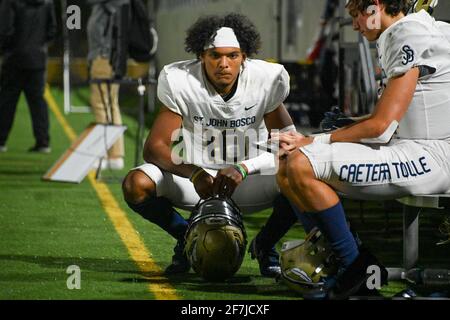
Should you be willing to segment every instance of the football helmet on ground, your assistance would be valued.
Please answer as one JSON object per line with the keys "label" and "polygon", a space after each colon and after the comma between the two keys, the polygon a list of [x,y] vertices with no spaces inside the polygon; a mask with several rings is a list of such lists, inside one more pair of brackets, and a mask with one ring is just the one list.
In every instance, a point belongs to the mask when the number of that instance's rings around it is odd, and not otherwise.
{"label": "football helmet on ground", "polygon": [[187,256],[195,272],[208,281],[222,281],[228,279],[236,273],[241,265],[245,254],[245,250],[247,243],[247,238],[244,226],[242,220],[242,215],[238,207],[231,199],[227,198],[214,197],[203,201],[199,202],[193,211],[189,222],[189,226],[186,235],[186,244],[185,248]]}
{"label": "football helmet on ground", "polygon": [[318,228],[313,228],[307,236],[305,240],[296,240],[283,243],[280,256],[281,273],[281,277],[287,286],[303,295],[311,290],[320,288],[325,285],[325,279],[336,274],[338,269],[338,264],[335,256],[322,234]]}

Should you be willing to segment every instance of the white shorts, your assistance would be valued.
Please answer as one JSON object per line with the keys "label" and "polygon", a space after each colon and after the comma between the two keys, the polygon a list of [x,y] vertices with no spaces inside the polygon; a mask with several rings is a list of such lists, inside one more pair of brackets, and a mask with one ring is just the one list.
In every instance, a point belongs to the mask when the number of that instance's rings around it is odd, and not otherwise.
{"label": "white shorts", "polygon": [[325,144],[316,142],[299,149],[308,157],[316,177],[330,185],[337,191],[342,193],[351,198],[370,200],[382,200],[393,199],[408,195],[444,193],[450,193],[450,142],[435,140],[433,141],[393,140],[390,144],[384,145],[349,143],[339,143]]}
{"label": "white shorts", "polygon": [[[157,197],[165,197],[171,201],[175,207],[186,210],[192,210],[200,199],[192,183],[186,178],[181,177],[162,170],[153,164],[144,164],[131,170],[139,170],[145,173],[156,185]],[[243,213],[250,213],[255,212],[272,207],[274,199],[280,192],[274,175],[249,175],[236,189],[232,197]],[[217,170],[204,169],[213,176],[217,174]]]}

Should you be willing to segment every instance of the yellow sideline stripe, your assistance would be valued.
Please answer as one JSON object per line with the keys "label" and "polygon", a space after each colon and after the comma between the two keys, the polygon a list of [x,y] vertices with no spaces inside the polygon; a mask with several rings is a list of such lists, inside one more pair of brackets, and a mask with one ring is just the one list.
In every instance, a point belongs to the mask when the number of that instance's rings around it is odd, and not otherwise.
{"label": "yellow sideline stripe", "polygon": [[150,291],[154,294],[156,299],[167,300],[173,300],[178,299],[174,289],[170,285],[167,279],[162,276],[162,271],[153,260],[140,237],[127,218],[125,213],[121,210],[117,202],[106,184],[96,180],[94,171],[91,171],[88,176],[90,182],[96,191],[98,196],[101,201],[104,208],[120,237],[126,246],[130,255],[140,269],[150,281],[149,287]]}
{"label": "yellow sideline stripe", "polygon": [[[107,185],[96,180],[93,170],[88,176],[90,182],[97,194],[105,211],[112,222],[123,243],[124,243],[131,257],[144,275],[149,281],[149,289],[154,295],[157,300],[175,300],[180,298],[176,294],[175,290],[168,282],[167,278],[162,276],[162,271],[152,258],[150,253],[145,246],[141,238],[128,219],[124,211],[120,207]],[[44,96],[50,108],[55,115],[58,121],[71,141],[75,140],[77,136],[59,109],[47,85]]]}
{"label": "yellow sideline stripe", "polygon": [[46,85],[44,96],[44,97],[47,102],[49,106],[49,107],[54,114],[60,124],[71,142],[73,142],[77,139],[77,135],[75,132],[71,127],[59,109],[57,104],[52,94],[51,93],[48,85]]}

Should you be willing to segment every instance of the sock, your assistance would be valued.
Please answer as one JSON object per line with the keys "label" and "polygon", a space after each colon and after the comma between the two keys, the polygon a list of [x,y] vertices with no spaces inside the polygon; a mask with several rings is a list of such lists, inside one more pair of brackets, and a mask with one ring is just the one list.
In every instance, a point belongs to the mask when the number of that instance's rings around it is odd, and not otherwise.
{"label": "sock", "polygon": [[287,198],[280,194],[275,198],[272,213],[268,219],[266,223],[258,234],[257,237],[258,246],[264,251],[267,251],[274,247],[275,245],[298,220],[296,213]]}
{"label": "sock", "polygon": [[291,203],[291,205],[296,215],[300,221],[307,235],[308,234],[309,234],[311,230],[315,227],[318,227],[320,230],[320,222],[315,213],[303,212]]}
{"label": "sock", "polygon": [[315,213],[320,222],[320,229],[326,237],[337,256],[340,260],[344,268],[350,265],[355,260],[359,253],[357,244],[348,226],[345,216],[344,210],[340,201],[338,204],[328,209]]}
{"label": "sock", "polygon": [[169,200],[163,197],[156,198],[152,198],[142,203],[138,204],[127,203],[130,208],[141,215],[145,219],[157,225],[178,240],[183,240],[187,229],[188,223],[177,211],[173,209],[172,205]]}

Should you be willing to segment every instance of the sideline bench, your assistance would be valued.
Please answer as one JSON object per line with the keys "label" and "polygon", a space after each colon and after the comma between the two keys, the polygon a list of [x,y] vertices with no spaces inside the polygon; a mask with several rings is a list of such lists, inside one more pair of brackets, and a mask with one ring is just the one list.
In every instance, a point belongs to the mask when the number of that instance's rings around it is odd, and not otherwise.
{"label": "sideline bench", "polygon": [[435,194],[433,195],[429,195],[409,196],[397,199],[397,201],[403,204],[403,268],[387,268],[389,272],[389,279],[396,280],[405,278],[403,276],[404,272],[416,267],[419,256],[419,214],[422,208],[429,208],[450,210],[450,194]]}

